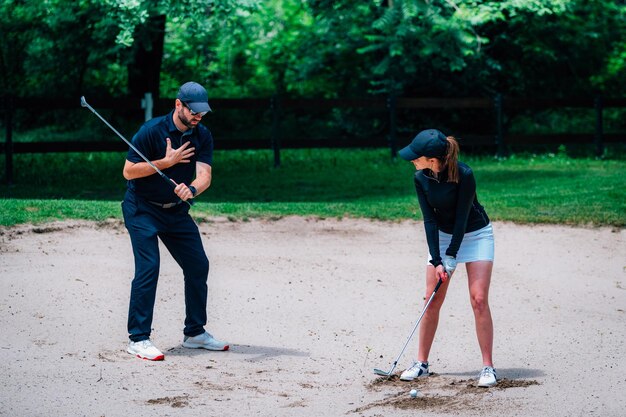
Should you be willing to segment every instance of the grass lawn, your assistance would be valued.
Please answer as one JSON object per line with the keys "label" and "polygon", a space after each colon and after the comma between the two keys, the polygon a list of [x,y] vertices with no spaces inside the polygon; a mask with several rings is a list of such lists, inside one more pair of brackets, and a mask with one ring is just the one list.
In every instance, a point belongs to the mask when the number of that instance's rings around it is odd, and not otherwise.
{"label": "grass lawn", "polygon": [[[213,183],[210,189],[199,197],[192,210],[197,220],[210,216],[230,216],[235,219],[294,215],[328,217],[362,217],[388,220],[421,219],[412,179],[414,168],[409,162],[389,158],[389,149],[307,149],[281,151],[281,168],[274,168],[272,151],[215,151],[213,168]],[[626,164],[622,159],[600,160],[592,158],[572,158],[565,155],[546,154],[542,155],[515,155],[506,159],[462,155],[461,159],[474,169],[478,186],[478,196],[492,220],[526,223],[553,223],[577,225],[604,225],[622,227],[626,225],[626,180],[624,175]],[[0,185],[0,225],[8,226],[28,222],[34,223],[67,218],[97,220],[122,217],[119,204],[123,197],[126,184],[121,174],[125,153],[60,153],[56,154],[20,154],[14,156],[14,185]],[[3,175],[5,168],[3,159],[0,168]]]}

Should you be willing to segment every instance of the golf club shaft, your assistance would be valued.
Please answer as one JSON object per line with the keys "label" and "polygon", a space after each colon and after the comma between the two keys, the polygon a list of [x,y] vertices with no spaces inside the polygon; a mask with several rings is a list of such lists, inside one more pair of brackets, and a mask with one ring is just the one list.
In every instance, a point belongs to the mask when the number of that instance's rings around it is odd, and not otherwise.
{"label": "golf club shaft", "polygon": [[166,175],[158,168],[146,157],[129,141],[110,124],[92,107],[88,103],[83,95],[81,98],[81,105],[87,108],[91,111],[103,122],[113,131],[126,143],[147,163],[165,180],[173,187],[175,188],[176,184]]}
{"label": "golf club shaft", "polygon": [[424,307],[412,331],[406,341],[400,353],[394,362],[391,369],[386,375],[391,375],[391,374],[397,365],[400,359],[413,336],[421,321],[428,307],[433,299],[435,295],[442,283],[441,277],[438,282],[430,297],[428,301]]}

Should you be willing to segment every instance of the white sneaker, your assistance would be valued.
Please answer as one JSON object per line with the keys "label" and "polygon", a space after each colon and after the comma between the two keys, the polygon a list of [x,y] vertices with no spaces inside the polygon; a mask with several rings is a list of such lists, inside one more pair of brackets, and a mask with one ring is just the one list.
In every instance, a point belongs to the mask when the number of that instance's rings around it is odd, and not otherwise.
{"label": "white sneaker", "polygon": [[428,368],[429,366],[428,362],[415,361],[412,366],[405,370],[400,376],[400,380],[407,381],[411,381],[417,378],[422,377],[428,376],[429,372]]}
{"label": "white sneaker", "polygon": [[479,374],[479,378],[478,387],[491,387],[497,385],[497,378],[496,371],[493,367],[485,366]]}
{"label": "white sneaker", "polygon": [[146,339],[138,342],[134,342],[130,341],[128,345],[127,352],[138,357],[138,358],[155,361],[159,361],[164,359],[164,354],[160,350],[155,347],[149,339]]}
{"label": "white sneaker", "polygon": [[212,335],[205,331],[205,332],[199,335],[191,337],[185,336],[183,341],[182,346],[188,348],[201,348],[209,350],[218,351],[227,351],[229,347],[228,343],[215,339]]}

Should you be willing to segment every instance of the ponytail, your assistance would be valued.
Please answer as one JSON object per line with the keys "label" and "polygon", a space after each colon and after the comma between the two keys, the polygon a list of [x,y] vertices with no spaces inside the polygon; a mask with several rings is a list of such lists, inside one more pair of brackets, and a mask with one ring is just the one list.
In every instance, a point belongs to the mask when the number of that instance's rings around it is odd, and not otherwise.
{"label": "ponytail", "polygon": [[448,142],[447,151],[443,158],[443,164],[445,169],[447,169],[447,174],[448,182],[458,183],[459,181],[458,165],[459,145],[456,139],[452,136],[448,136],[446,139]]}

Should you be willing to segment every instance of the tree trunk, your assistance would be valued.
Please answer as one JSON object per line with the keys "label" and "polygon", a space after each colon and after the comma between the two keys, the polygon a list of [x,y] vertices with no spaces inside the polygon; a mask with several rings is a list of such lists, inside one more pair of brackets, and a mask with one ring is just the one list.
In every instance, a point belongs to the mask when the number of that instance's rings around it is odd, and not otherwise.
{"label": "tree trunk", "polygon": [[154,100],[158,100],[160,88],[160,74],[163,55],[166,15],[151,16],[144,25],[136,28],[135,33],[135,38],[133,60],[128,66],[128,87],[129,93],[132,98],[142,99],[146,93],[151,93]]}

